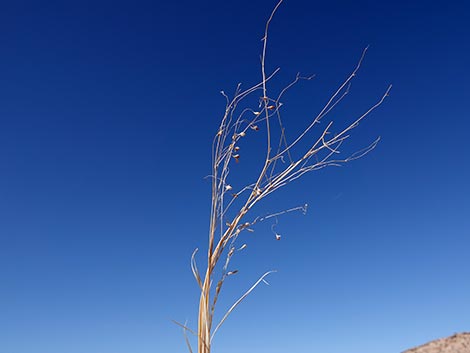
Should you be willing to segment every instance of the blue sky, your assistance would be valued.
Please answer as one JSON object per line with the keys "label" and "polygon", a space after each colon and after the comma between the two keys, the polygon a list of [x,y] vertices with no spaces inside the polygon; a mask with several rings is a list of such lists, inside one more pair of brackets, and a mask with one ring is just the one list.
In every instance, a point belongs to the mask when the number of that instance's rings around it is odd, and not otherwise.
{"label": "blue sky", "polygon": [[[225,104],[218,91],[232,92],[239,81],[247,86],[260,80],[259,57],[263,28],[274,2],[241,0],[236,2],[182,0],[176,3],[152,1],[35,2],[19,1],[3,4],[0,16],[0,353],[124,353],[183,352],[185,348],[180,329],[170,320],[196,322],[197,288],[190,272],[189,259],[194,247],[204,248],[207,235],[210,189],[204,177],[210,173],[210,146]],[[246,238],[249,247],[233,263],[241,272],[227,284],[219,315],[266,270],[279,270],[269,278],[270,286],[260,286],[230,318],[214,342],[214,352],[268,352],[377,353],[398,352],[435,338],[470,329],[470,236],[468,116],[470,47],[467,4],[453,1],[317,2],[286,0],[272,23],[267,70],[282,67],[273,90],[288,82],[298,72],[317,75],[313,81],[300,84],[286,99],[285,123],[290,132],[299,130],[354,67],[365,45],[371,47],[347,101],[333,118],[343,125],[378,99],[389,83],[395,84],[390,98],[352,135],[350,151],[382,136],[379,146],[366,157],[342,168],[331,168],[312,174],[265,200],[261,210],[271,211],[309,203],[308,215],[291,214],[280,219],[277,228],[284,238],[276,243],[267,224]],[[253,168],[240,162],[238,176],[250,178]]]}

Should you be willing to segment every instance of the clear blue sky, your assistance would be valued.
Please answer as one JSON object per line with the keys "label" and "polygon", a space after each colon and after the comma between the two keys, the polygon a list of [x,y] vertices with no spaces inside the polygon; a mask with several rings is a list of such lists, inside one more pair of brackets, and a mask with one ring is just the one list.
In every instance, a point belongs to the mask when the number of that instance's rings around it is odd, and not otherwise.
{"label": "clear blue sky", "polygon": [[[238,81],[248,85],[259,81],[259,56],[264,23],[275,2],[268,1],[102,1],[4,2],[0,14],[0,353],[125,353],[184,352],[185,347],[181,332],[170,320],[196,322],[197,288],[190,272],[189,258],[195,246],[204,249],[207,234],[209,198],[210,145],[225,103],[218,91],[232,92]],[[382,141],[371,154],[351,164],[310,175],[265,202],[266,211],[310,203],[308,215],[292,214],[281,219],[277,229],[284,237],[276,243],[267,225],[248,237],[248,249],[233,262],[241,271],[228,285],[220,309],[226,307],[265,270],[278,269],[269,279],[271,286],[261,286],[229,319],[214,342],[214,353],[254,352],[395,353],[428,340],[470,329],[470,205],[469,90],[470,34],[468,5],[454,1],[285,1],[272,24],[268,69],[282,67],[276,86],[288,81],[298,71],[318,77],[297,87],[285,102],[293,114],[284,118],[292,132],[304,125],[353,67],[366,44],[372,47],[340,115],[332,116],[340,125],[377,100],[389,83],[395,84],[390,99],[355,131],[350,149],[365,144],[380,134]]]}

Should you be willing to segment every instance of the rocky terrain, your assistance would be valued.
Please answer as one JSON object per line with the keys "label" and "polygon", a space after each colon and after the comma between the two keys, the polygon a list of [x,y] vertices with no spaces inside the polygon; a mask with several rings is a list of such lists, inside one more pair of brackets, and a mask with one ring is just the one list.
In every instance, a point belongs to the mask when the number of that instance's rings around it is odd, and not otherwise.
{"label": "rocky terrain", "polygon": [[470,353],[470,332],[455,334],[449,337],[435,340],[420,346],[407,350],[401,353]]}

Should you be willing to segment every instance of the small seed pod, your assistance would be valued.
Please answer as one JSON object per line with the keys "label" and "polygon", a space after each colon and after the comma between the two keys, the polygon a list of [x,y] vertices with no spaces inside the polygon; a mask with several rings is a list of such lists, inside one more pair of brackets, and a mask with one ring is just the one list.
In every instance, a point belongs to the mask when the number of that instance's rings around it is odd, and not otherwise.
{"label": "small seed pod", "polygon": [[247,244],[244,244],[238,249],[239,251],[245,249],[247,246]]}
{"label": "small seed pod", "polygon": [[276,239],[276,240],[280,240],[281,239],[281,235],[280,235],[276,233],[275,235]]}

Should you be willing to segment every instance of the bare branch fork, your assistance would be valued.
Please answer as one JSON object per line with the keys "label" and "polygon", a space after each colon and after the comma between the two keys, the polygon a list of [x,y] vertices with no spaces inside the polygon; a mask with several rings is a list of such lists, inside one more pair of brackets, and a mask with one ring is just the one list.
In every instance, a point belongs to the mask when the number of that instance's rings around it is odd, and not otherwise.
{"label": "bare branch fork", "polygon": [[[307,205],[283,210],[261,217],[256,217],[250,222],[245,220],[250,211],[262,199],[305,174],[329,166],[337,166],[362,157],[375,148],[380,137],[367,146],[345,157],[340,157],[342,144],[350,138],[352,132],[371,113],[381,105],[388,96],[391,89],[391,84],[386,90],[382,97],[344,128],[336,132],[332,131],[333,121],[329,122],[319,133],[315,139],[311,139],[310,132],[336,107],[340,104],[349,92],[351,83],[358,73],[368,48],[365,48],[356,66],[351,73],[330,97],[319,112],[299,135],[289,142],[286,136],[281,116],[282,98],[287,91],[301,80],[311,80],[314,76],[304,77],[299,75],[273,98],[268,93],[268,84],[279,71],[279,67],[268,75],[265,68],[269,27],[276,12],[283,1],[279,0],[266,23],[264,35],[262,39],[261,66],[262,81],[243,91],[239,83],[232,99],[222,91],[226,101],[225,110],[212,145],[211,206],[207,255],[207,263],[204,273],[200,273],[196,261],[197,248],[191,256],[191,269],[201,292],[199,303],[198,326],[196,333],[185,325],[179,324],[183,329],[188,350],[193,353],[186,332],[197,335],[198,346],[197,353],[210,353],[212,340],[219,329],[236,307],[262,282],[266,283],[265,277],[274,271],[266,272],[227,310],[218,323],[213,322],[217,301],[225,280],[239,271],[229,269],[230,261],[236,253],[246,248],[246,244],[236,248],[236,241],[243,231],[252,231],[255,224],[271,218],[280,216],[293,211],[301,211],[305,213]],[[242,160],[239,144],[240,140],[264,128],[266,136],[265,155],[259,172],[252,181],[235,193],[229,181],[230,166]],[[259,94],[259,103],[257,107],[240,108],[240,102]],[[221,269],[221,274],[214,289],[213,285],[217,267]],[[225,252],[226,256],[222,266],[221,257]],[[277,145],[272,146],[275,137]]]}

